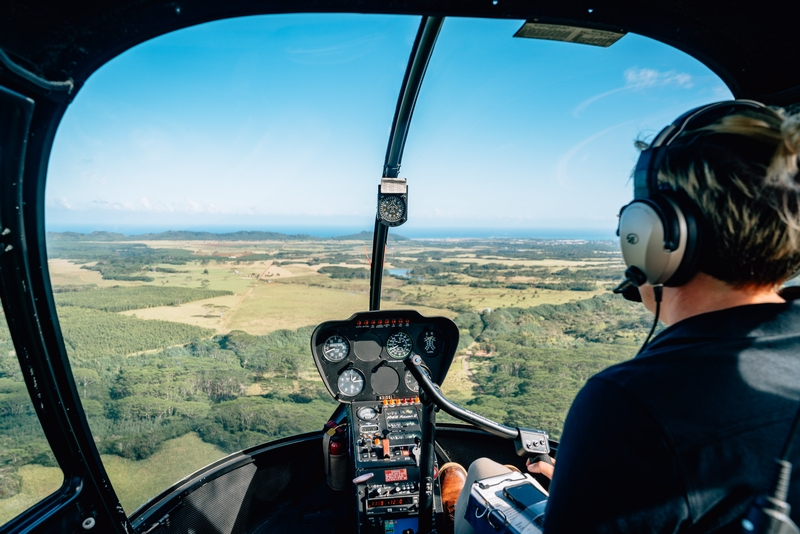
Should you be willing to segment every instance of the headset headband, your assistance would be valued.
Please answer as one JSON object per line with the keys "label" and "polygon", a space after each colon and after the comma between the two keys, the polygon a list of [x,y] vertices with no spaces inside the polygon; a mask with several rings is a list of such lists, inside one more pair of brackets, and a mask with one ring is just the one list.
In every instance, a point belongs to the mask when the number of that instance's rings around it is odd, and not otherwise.
{"label": "headset headband", "polygon": [[693,109],[678,117],[673,123],[662,130],[656,137],[650,147],[641,153],[634,172],[634,199],[651,198],[656,195],[659,189],[657,181],[658,171],[669,146],[682,134],[687,130],[689,125],[701,118],[705,119],[700,125],[694,126],[690,129],[696,129],[704,125],[711,124],[721,118],[730,114],[732,110],[740,107],[754,109],[761,109],[767,107],[760,103],[750,100],[733,100],[710,104]]}

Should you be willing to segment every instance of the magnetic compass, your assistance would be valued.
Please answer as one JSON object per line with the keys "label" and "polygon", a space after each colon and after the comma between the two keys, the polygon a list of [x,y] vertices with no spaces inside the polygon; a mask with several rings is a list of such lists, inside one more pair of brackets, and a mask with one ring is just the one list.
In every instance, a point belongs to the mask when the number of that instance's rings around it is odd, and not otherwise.
{"label": "magnetic compass", "polygon": [[397,223],[403,220],[406,212],[406,205],[403,199],[398,196],[385,196],[380,199],[378,209],[380,219],[388,223]]}
{"label": "magnetic compass", "polygon": [[400,226],[407,220],[408,200],[408,193],[407,180],[404,178],[395,178],[383,177],[379,186],[377,205],[377,215],[378,219],[382,225],[392,227]]}

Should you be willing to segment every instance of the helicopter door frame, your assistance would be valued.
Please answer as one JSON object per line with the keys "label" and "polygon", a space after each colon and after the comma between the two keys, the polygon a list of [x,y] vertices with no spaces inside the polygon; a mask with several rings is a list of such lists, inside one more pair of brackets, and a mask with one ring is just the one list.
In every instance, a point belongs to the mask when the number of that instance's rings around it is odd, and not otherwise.
{"label": "helicopter door frame", "polygon": [[65,478],[60,488],[7,523],[0,530],[6,533],[89,531],[95,528],[103,532],[128,533],[133,531],[108,478],[88,425],[72,375],[54,305],[47,261],[44,224],[44,190],[47,165],[56,129],[71,98],[72,81],[52,83],[20,68],[7,68],[0,80],[0,229],[0,294],[9,329],[29,394],[49,445]]}

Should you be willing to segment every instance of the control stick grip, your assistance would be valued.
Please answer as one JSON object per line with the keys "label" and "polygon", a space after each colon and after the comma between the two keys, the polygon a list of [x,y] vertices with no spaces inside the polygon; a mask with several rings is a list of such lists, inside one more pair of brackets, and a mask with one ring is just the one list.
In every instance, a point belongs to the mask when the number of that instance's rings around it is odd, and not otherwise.
{"label": "control stick grip", "polygon": [[550,454],[540,454],[530,458],[531,462],[541,462],[546,463],[550,465],[553,465],[552,458],[548,455]]}

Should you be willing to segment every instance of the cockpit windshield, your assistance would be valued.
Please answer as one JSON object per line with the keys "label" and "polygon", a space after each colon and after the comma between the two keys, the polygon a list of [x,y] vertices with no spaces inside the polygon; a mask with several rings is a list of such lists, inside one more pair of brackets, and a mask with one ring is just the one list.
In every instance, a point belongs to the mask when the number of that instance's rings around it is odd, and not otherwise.
{"label": "cockpit windshield", "polygon": [[[271,15],[213,22],[164,35],[128,50],[97,71],[80,91],[61,122],[49,162],[46,195],[46,227],[50,277],[64,340],[89,424],[106,469],[127,514],[193,471],[233,452],[321,428],[338,406],[315,368],[309,343],[315,326],[368,310],[376,195],[394,111],[421,17],[377,15]],[[452,364],[441,388],[451,398],[500,423],[542,428],[558,439],[571,400],[591,374],[633,355],[650,328],[651,317],[641,308],[609,295],[624,269],[614,235],[619,208],[631,198],[630,172],[637,156],[634,139],[647,139],[682,110],[731,95],[720,79],[692,57],[655,41],[629,33],[609,48],[513,37],[524,21],[445,18],[420,89],[399,174],[408,184],[408,223],[389,231],[381,297],[381,310],[415,310],[423,316],[451,318],[459,329]],[[322,358],[335,364],[345,344],[332,329],[320,343]],[[410,399],[416,383],[401,376],[397,383]],[[436,329],[419,326],[412,334],[420,339]],[[358,357],[365,374],[373,359]]]}

